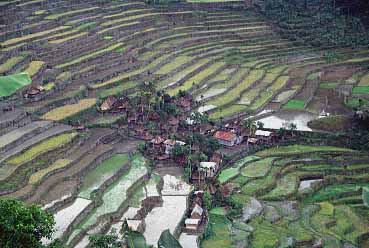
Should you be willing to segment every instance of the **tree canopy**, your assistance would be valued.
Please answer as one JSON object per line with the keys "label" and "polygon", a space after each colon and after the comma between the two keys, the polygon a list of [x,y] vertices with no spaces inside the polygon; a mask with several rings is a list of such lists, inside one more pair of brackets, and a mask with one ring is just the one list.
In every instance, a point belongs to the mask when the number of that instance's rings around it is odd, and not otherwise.
{"label": "tree canopy", "polygon": [[[0,199],[0,247],[5,248],[14,248],[18,247],[27,248],[32,248],[43,247],[41,240],[43,238],[51,239],[55,222],[52,214],[46,212],[36,205],[27,206],[20,201],[12,199],[8,200]],[[53,247],[58,247],[56,243],[52,243]]]}

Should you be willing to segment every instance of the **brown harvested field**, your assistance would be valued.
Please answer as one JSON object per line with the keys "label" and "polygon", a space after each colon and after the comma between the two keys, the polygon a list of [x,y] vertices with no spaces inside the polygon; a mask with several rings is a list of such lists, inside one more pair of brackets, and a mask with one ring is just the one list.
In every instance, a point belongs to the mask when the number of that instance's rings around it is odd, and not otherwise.
{"label": "brown harvested field", "polygon": [[321,77],[321,81],[326,82],[331,82],[344,81],[352,76],[352,74],[359,68],[344,66],[340,66],[342,67],[337,67],[329,68],[325,70]]}

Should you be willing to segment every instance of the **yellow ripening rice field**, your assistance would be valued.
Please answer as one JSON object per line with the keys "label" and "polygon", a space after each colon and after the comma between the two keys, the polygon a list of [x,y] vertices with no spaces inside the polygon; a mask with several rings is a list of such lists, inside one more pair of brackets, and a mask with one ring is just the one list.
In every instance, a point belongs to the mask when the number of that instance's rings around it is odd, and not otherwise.
{"label": "yellow ripening rice field", "polygon": [[78,102],[74,104],[62,106],[63,107],[56,108],[46,113],[42,116],[43,119],[57,121],[61,120],[79,113],[89,108],[90,108],[96,104],[96,98],[89,98],[87,99],[83,99]]}

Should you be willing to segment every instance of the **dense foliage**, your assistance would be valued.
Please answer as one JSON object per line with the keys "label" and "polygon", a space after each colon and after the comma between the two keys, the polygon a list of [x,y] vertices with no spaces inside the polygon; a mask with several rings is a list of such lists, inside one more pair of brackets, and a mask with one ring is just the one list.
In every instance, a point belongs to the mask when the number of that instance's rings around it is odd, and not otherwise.
{"label": "dense foliage", "polygon": [[[35,205],[27,206],[17,200],[0,200],[0,247],[5,248],[12,248],[19,247],[28,248],[43,247],[41,241],[42,238],[46,238],[50,239],[53,232],[53,228],[55,223],[52,215],[44,211],[39,207]],[[56,242],[50,247],[59,247]]]}
{"label": "dense foliage", "polygon": [[337,4],[335,0],[325,1],[321,1],[315,0],[311,1],[301,0],[267,0],[262,3],[261,9],[265,15],[276,22],[280,27],[283,34],[290,39],[297,40],[301,38],[305,41],[315,46],[355,46],[368,44],[369,38],[368,33],[361,21],[357,16],[352,16],[348,10]]}

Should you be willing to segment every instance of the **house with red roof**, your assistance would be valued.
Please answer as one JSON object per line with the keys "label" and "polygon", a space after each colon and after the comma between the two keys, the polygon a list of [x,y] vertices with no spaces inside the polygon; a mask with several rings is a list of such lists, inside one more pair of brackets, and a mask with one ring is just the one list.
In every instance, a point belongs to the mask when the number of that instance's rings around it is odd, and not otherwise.
{"label": "house with red roof", "polygon": [[235,133],[228,131],[218,131],[212,136],[222,145],[232,147],[232,146],[240,144],[242,142],[243,138]]}

